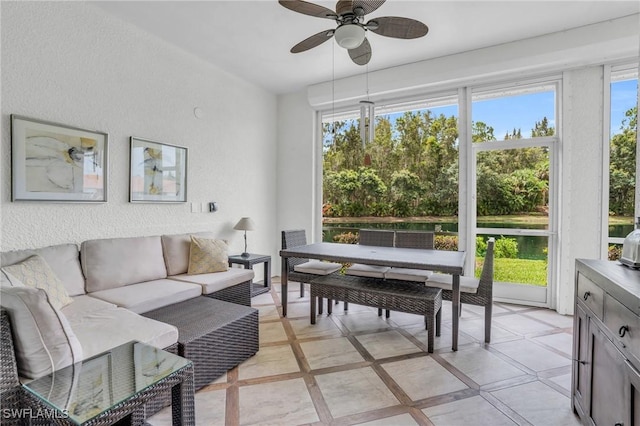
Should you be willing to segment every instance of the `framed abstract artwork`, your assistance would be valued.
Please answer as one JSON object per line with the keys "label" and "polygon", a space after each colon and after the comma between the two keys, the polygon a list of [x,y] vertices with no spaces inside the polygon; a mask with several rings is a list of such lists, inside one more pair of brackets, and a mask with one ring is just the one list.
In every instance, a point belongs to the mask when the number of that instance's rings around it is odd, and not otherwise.
{"label": "framed abstract artwork", "polygon": [[160,203],[165,202],[171,203],[186,202],[187,184],[187,148],[173,145],[165,144],[135,137],[130,138],[130,202]]}
{"label": "framed abstract artwork", "polygon": [[107,202],[108,144],[108,133],[99,132],[15,115],[11,115],[12,167],[12,201],[93,202]]}

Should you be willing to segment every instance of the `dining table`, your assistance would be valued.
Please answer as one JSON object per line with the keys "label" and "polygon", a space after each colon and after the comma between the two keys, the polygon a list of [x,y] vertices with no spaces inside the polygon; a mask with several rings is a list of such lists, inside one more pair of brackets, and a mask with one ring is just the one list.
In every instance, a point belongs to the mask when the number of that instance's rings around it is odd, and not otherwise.
{"label": "dining table", "polygon": [[463,275],[466,256],[465,251],[447,251],[441,250],[374,246],[366,245],[320,242],[280,250],[282,261],[281,288],[282,315],[286,317],[287,313],[288,291],[288,270],[286,258],[295,258],[314,259],[342,263],[358,263],[362,264],[435,271],[452,275],[452,350],[457,351],[458,338],[460,303],[460,276]]}

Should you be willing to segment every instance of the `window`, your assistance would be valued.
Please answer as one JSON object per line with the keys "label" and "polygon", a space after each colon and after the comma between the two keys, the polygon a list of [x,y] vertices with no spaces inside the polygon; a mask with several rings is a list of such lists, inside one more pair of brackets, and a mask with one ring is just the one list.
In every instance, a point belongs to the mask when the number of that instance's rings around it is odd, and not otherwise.
{"label": "window", "polygon": [[323,240],[353,242],[355,230],[365,227],[434,230],[443,235],[457,233],[458,185],[458,115],[457,96],[444,96],[431,99],[385,105],[377,105],[375,109],[375,135],[373,141],[362,142],[359,126],[360,116],[359,110],[323,115]]}
{"label": "window", "polygon": [[[471,122],[471,134],[475,183],[474,193],[476,249],[479,253],[489,237],[496,238],[494,272],[494,281],[518,285],[514,287],[496,288],[496,296],[501,298],[500,291],[504,290],[502,297],[546,304],[546,290],[553,265],[551,253],[555,250],[555,225],[554,211],[555,177],[554,164],[558,142],[557,131],[557,84],[543,82],[502,88],[476,89],[472,91]],[[524,287],[539,287],[530,291]]]}
{"label": "window", "polygon": [[621,252],[621,244],[625,236],[631,232],[634,228],[637,177],[636,166],[638,80],[637,67],[631,69],[615,69],[611,72],[609,120],[610,124],[609,139],[609,196],[608,219],[608,258],[612,260],[619,259]]}

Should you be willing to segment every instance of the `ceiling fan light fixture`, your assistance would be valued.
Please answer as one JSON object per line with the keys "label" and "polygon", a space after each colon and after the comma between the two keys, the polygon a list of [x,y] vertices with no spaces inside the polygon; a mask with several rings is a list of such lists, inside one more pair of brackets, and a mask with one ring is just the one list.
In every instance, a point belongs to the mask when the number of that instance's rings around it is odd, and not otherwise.
{"label": "ceiling fan light fixture", "polygon": [[365,30],[362,26],[355,24],[350,23],[341,25],[335,30],[334,36],[339,46],[346,49],[354,49],[360,46],[363,42],[365,38]]}

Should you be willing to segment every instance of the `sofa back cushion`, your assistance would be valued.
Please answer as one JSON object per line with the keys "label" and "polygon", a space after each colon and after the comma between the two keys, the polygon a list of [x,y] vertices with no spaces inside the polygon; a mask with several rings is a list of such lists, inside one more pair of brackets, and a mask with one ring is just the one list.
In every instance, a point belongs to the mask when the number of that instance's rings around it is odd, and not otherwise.
{"label": "sofa back cushion", "polygon": [[0,266],[3,267],[19,263],[34,255],[38,255],[43,258],[58,278],[63,284],[68,294],[72,296],[85,294],[85,282],[79,259],[79,251],[77,245],[73,244],[62,244],[42,248],[2,252],[0,255]]}
{"label": "sofa back cushion", "polygon": [[161,239],[162,243],[163,253],[168,276],[177,275],[187,273],[189,264],[191,239],[191,235],[201,238],[215,238],[214,234],[210,232],[196,232],[198,233],[184,234],[162,235]]}
{"label": "sofa back cushion", "polygon": [[86,289],[89,293],[123,286],[136,283],[166,278],[167,274],[164,261],[160,236],[145,237],[102,239],[88,240],[83,242],[80,248],[82,269],[86,279]]}
{"label": "sofa back cushion", "polygon": [[45,291],[40,288],[26,287],[6,287],[0,288],[0,298],[2,306],[9,313],[15,349],[18,372],[21,377],[32,378],[37,378],[82,360],[83,356],[81,346],[63,314],[53,307]]}

